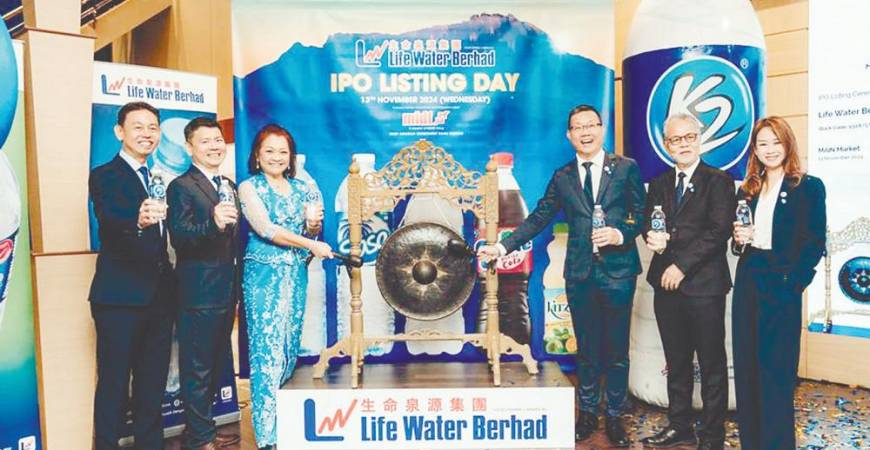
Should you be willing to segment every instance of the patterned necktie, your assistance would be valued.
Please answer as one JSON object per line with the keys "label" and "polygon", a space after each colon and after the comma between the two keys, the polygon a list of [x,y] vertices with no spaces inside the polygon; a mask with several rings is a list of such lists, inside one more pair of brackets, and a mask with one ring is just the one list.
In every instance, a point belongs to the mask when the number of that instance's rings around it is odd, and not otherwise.
{"label": "patterned necktie", "polygon": [[680,207],[684,198],[684,180],[687,175],[683,172],[678,172],[678,182],[675,189],[675,200],[677,207]]}
{"label": "patterned necktie", "polygon": [[141,175],[145,186],[147,192],[150,184],[150,179],[148,170],[146,166],[140,166],[137,170]]}
{"label": "patterned necktie", "polygon": [[212,177],[212,180],[215,186],[217,191],[220,191],[220,186],[222,182],[222,180],[220,176],[217,175]]}
{"label": "patterned necktie", "polygon": [[586,198],[590,205],[594,205],[594,201],[592,185],[592,180],[591,167],[593,163],[588,161],[582,163],[585,169],[585,176],[584,180],[583,187],[584,194]]}

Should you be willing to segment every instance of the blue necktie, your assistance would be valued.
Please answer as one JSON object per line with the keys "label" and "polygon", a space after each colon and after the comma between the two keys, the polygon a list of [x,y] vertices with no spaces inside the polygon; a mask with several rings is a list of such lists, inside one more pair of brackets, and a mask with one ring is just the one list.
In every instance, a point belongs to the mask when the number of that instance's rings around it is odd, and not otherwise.
{"label": "blue necktie", "polygon": [[212,180],[216,187],[216,191],[220,191],[220,186],[222,182],[222,180],[220,176],[217,175],[212,177]]}
{"label": "blue necktie", "polygon": [[148,170],[146,166],[142,166],[140,167],[139,167],[138,171],[141,175],[145,185],[146,191],[148,191],[150,183],[150,179]]}
{"label": "blue necktie", "polygon": [[677,207],[680,207],[684,197],[684,180],[687,175],[683,172],[678,172],[678,182],[675,189],[675,200]]}
{"label": "blue necktie", "polygon": [[583,189],[585,196],[588,201],[590,205],[594,205],[594,201],[592,185],[592,177],[591,170],[592,162],[586,162],[582,163],[585,169],[585,176],[583,185]]}

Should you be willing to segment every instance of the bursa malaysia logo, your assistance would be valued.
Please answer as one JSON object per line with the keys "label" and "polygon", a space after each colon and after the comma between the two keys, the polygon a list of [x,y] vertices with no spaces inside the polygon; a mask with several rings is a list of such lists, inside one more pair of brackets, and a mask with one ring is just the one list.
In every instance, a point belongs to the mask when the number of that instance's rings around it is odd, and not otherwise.
{"label": "bursa malaysia logo", "polygon": [[[753,92],[744,74],[728,60],[713,56],[703,56],[678,62],[663,73],[652,89],[647,107],[647,126],[649,141],[659,157],[672,167],[674,163],[663,143],[664,132],[663,127],[665,119],[669,116],[678,113],[691,114],[702,123],[701,144],[701,155],[704,162],[715,167],[726,170],[739,162],[748,150],[752,126],[755,120]],[[740,61],[741,66],[749,66],[745,58]]]}
{"label": "bursa malaysia logo", "polygon": [[348,406],[344,409],[339,408],[334,411],[332,415],[317,416],[316,405],[314,400],[309,398],[304,401],[303,409],[304,411],[304,434],[306,441],[313,442],[329,442],[344,441],[345,436],[340,432],[344,430],[357,404],[357,399],[352,400]]}

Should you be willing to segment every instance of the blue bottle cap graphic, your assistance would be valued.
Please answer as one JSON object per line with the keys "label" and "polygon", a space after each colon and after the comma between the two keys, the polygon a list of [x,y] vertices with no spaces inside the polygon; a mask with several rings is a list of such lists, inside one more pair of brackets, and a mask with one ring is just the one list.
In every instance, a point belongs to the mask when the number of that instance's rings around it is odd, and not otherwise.
{"label": "blue bottle cap graphic", "polygon": [[870,304],[870,257],[860,256],[851,259],[844,263],[840,270],[838,278],[841,291],[850,299],[861,304]]}
{"label": "blue bottle cap graphic", "polygon": [[191,159],[184,146],[184,127],[190,121],[182,118],[171,118],[161,122],[161,140],[159,145],[152,158],[153,166],[165,169],[170,179],[178,176],[186,172],[191,163]]}

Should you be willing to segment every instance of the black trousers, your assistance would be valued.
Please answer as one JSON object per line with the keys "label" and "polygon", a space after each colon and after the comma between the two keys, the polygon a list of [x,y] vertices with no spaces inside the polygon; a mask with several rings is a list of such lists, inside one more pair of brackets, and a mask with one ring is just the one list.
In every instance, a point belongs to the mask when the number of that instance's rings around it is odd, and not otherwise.
{"label": "black trousers", "polygon": [[181,309],[178,320],[179,364],[181,387],[181,395],[184,405],[186,426],[184,443],[186,447],[194,448],[212,441],[216,436],[216,427],[212,410],[215,394],[227,361],[231,360],[230,336],[235,309],[234,307],[206,309]]}
{"label": "black trousers", "polygon": [[[169,364],[173,319],[171,307],[164,303],[155,302],[148,306],[137,307],[91,304],[91,311],[96,330],[97,364],[98,377],[94,403],[94,430],[96,450],[114,450],[119,448],[118,443],[127,417],[129,393],[133,395],[129,406],[133,417],[133,432],[136,449],[162,450],[164,446],[162,408]],[[130,378],[132,373],[132,393]]]}
{"label": "black trousers", "polygon": [[797,382],[797,370],[799,362],[802,306],[801,293],[786,283],[787,274],[771,271],[770,252],[752,249],[742,257],[737,269],[732,314],[732,328],[737,414],[741,447],[748,450],[776,450],[796,448],[794,425],[794,392]]}
{"label": "black trousers", "polygon": [[668,368],[667,385],[669,403],[668,412],[670,424],[675,427],[686,429],[692,426],[692,398],[694,387],[694,357],[696,352],[700,368],[701,392],[703,407],[700,419],[701,426],[697,431],[699,437],[704,439],[719,440],[724,438],[724,423],[728,402],[728,380],[727,357],[725,349],[725,296],[688,296],[676,291],[659,290],[655,293],[654,308]]}

